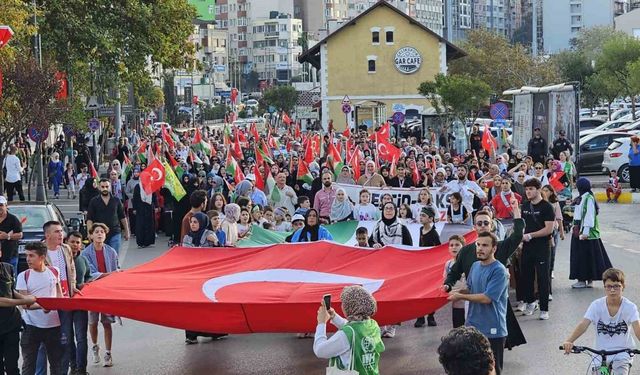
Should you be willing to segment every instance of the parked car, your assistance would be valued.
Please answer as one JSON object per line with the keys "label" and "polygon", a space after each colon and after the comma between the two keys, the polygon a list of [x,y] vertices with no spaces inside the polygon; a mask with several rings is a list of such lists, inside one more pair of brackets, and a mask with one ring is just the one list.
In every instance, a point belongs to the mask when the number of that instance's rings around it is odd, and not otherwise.
{"label": "parked car", "polygon": [[59,208],[54,204],[50,202],[11,202],[8,207],[8,211],[14,215],[21,221],[23,230],[23,237],[19,242],[18,250],[19,256],[18,270],[21,272],[28,268],[26,261],[25,250],[25,244],[34,241],[40,241],[44,240],[44,235],[43,226],[46,222],[54,220],[59,221],[62,225],[66,234],[72,231],[80,231],[86,239],[86,228],[84,224],[84,219],[81,214],[77,217],[66,220]]}
{"label": "parked car", "polygon": [[609,109],[605,107],[600,107],[602,108],[596,108],[593,112],[592,118],[598,118],[603,120],[604,121],[608,121],[609,119]]}
{"label": "parked car", "polygon": [[605,151],[603,156],[602,171],[603,173],[608,175],[610,170],[615,170],[617,171],[620,182],[630,182],[629,169],[629,161],[628,154],[630,146],[630,136],[615,138]]}
{"label": "parked car", "polygon": [[580,155],[576,166],[580,174],[581,173],[600,173],[602,170],[602,165],[604,157],[604,152],[615,139],[628,135],[627,133],[621,132],[602,132],[588,135],[580,139],[579,145],[580,149]]}
{"label": "parked car", "polygon": [[246,107],[253,108],[258,108],[259,104],[258,100],[252,99],[248,99],[246,102]]}
{"label": "parked car", "polygon": [[618,128],[614,131],[627,132],[632,132],[640,130],[640,120],[637,120],[637,121],[630,123],[629,123]]}
{"label": "parked car", "polygon": [[582,130],[592,129],[605,123],[605,120],[604,120],[597,118],[581,118],[579,121],[579,129]]}
{"label": "parked car", "polygon": [[604,123],[596,128],[584,130],[580,130],[580,138],[587,135],[599,132],[606,131],[617,131],[620,127],[629,124],[633,122],[630,120],[613,120]]}

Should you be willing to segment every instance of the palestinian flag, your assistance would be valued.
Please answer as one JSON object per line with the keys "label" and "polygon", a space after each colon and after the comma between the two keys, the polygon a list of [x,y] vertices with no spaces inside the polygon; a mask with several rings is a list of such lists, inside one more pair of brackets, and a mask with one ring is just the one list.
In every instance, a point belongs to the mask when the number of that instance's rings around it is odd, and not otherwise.
{"label": "palestinian flag", "polygon": [[264,191],[265,185],[264,177],[263,176],[259,169],[259,165],[264,165],[262,164],[255,164],[254,166],[255,184],[256,188],[257,188]]}
{"label": "palestinian flag", "polygon": [[279,189],[276,187],[276,183],[275,180],[270,171],[269,170],[266,181],[266,186],[268,190],[269,193],[267,195],[268,199],[272,202],[279,202],[281,198]]}
{"label": "palestinian flag", "polygon": [[273,165],[274,163],[270,156],[263,151],[264,150],[256,147],[255,150],[256,159],[256,163],[262,165],[262,162],[265,161],[270,165]]}
{"label": "palestinian flag", "polygon": [[146,154],[147,150],[147,144],[146,140],[142,141],[136,153],[137,158],[139,162],[143,163],[147,163],[147,158]]}
{"label": "palestinian flag", "polygon": [[203,164],[202,160],[191,150],[189,151],[189,155],[191,159],[192,163],[194,163]]}
{"label": "palestinian flag", "polygon": [[333,142],[329,142],[328,151],[327,156],[331,158],[331,161],[333,168],[335,176],[337,177],[341,170],[344,165],[342,158],[339,151],[337,149]]}
{"label": "palestinian flag", "polygon": [[164,142],[168,145],[170,149],[174,149],[175,147],[175,143],[172,137],[170,136],[168,131],[165,125],[163,123],[161,132],[162,134],[162,138]]}
{"label": "palestinian flag", "polygon": [[227,123],[224,125],[223,134],[223,138],[224,144],[225,146],[231,144],[231,130]]}
{"label": "palestinian flag", "polygon": [[165,181],[163,186],[169,190],[176,201],[180,201],[186,194],[186,192],[180,181],[174,172],[171,167],[167,162],[163,162],[162,164],[164,168],[165,172]]}
{"label": "palestinian flag", "polygon": [[181,179],[185,172],[183,168],[180,165],[173,157],[170,153],[169,155],[169,162],[175,173],[179,179]]}
{"label": "palestinian flag", "polygon": [[212,148],[210,144],[202,138],[202,136],[199,129],[197,127],[195,133],[193,140],[192,141],[192,147],[197,151],[202,151],[205,155],[210,156],[212,152]]}
{"label": "palestinian flag", "polygon": [[128,175],[130,174],[133,169],[133,166],[131,161],[125,154],[122,167],[121,182],[123,189],[126,184]]}
{"label": "palestinian flag", "polygon": [[311,185],[314,179],[309,169],[307,164],[304,160],[300,160],[298,167],[297,176],[297,180],[303,181],[308,184]]}
{"label": "palestinian flag", "polygon": [[241,168],[237,162],[233,157],[230,157],[227,161],[226,168],[227,174],[233,175],[235,183],[237,184],[245,179],[244,173],[243,173]]}

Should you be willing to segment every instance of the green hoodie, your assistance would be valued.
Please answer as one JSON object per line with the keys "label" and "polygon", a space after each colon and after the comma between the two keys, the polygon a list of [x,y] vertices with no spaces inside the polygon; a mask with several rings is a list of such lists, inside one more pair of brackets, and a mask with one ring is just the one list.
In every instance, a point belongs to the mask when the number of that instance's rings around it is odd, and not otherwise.
{"label": "green hoodie", "polygon": [[[368,319],[363,321],[355,321],[346,323],[341,329],[345,334],[353,350],[353,369],[361,375],[379,375],[379,367],[380,353],[384,351],[385,347],[382,341],[380,329],[376,321],[372,319]],[[335,361],[340,369],[346,369],[339,357],[333,357],[330,362]]]}

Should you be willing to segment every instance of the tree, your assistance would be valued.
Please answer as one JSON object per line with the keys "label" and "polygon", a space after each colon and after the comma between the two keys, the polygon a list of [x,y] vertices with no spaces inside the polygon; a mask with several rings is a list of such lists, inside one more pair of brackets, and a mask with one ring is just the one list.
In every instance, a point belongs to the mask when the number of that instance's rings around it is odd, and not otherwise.
{"label": "tree", "polygon": [[507,39],[500,35],[486,30],[474,30],[468,33],[468,39],[459,46],[467,53],[466,57],[452,61],[449,66],[449,73],[454,74],[461,74],[476,78],[489,84],[494,93],[501,95],[503,91],[512,88],[518,88],[522,86],[540,86],[559,82],[560,79],[557,68],[553,62],[543,57],[531,57],[526,48],[519,44],[511,45]]}
{"label": "tree", "polygon": [[606,101],[610,120],[611,112],[611,104],[621,93],[623,89],[619,82],[611,75],[605,71],[601,71],[591,75],[587,78],[585,87],[588,92],[592,93],[600,99]]}
{"label": "tree", "polygon": [[628,70],[630,75],[629,84],[632,92],[636,94],[640,94],[640,60],[636,61],[628,64]]}
{"label": "tree", "polygon": [[290,86],[275,86],[265,91],[262,100],[266,105],[265,107],[270,105],[275,107],[279,110],[282,110],[290,113],[294,107],[297,101],[298,94],[294,87]]}
{"label": "tree", "polygon": [[174,75],[171,73],[164,73],[164,84],[163,91],[165,103],[165,107],[167,114],[168,121],[173,124],[176,123],[177,110],[176,103],[176,98],[174,86]]}
{"label": "tree", "polygon": [[27,2],[20,0],[2,0],[2,10],[0,13],[0,25],[7,25],[11,27],[14,32],[14,35],[9,43],[0,50],[0,62],[15,59],[15,54],[19,51],[23,52],[30,50],[30,37],[35,33],[36,29],[29,22],[32,16],[32,12]]}
{"label": "tree", "polygon": [[137,104],[140,109],[146,110],[150,110],[158,108],[164,104],[164,94],[163,89],[153,85],[153,83],[149,78],[137,85],[134,85],[134,92]]}
{"label": "tree", "polygon": [[18,134],[26,131],[31,127],[41,130],[48,129],[51,124],[73,121],[77,113],[77,105],[73,101],[61,100],[56,100],[55,96],[59,89],[59,83],[54,77],[57,67],[48,61],[44,60],[42,69],[31,56],[20,53],[15,55],[15,59],[10,62],[5,62],[0,68],[3,72],[3,93],[0,99],[0,149],[4,150],[6,145],[14,140]]}
{"label": "tree", "polygon": [[[445,115],[449,120],[449,122],[458,121],[465,125],[467,117],[475,118],[480,109],[488,103],[492,90],[490,86],[481,80],[467,76],[461,75],[448,75],[438,74],[433,81],[422,82],[418,88],[418,92],[427,98],[438,114]],[[468,130],[465,133],[468,139]]]}
{"label": "tree", "polygon": [[625,34],[626,35],[620,35],[606,41],[602,48],[602,52],[598,57],[596,61],[596,70],[617,81],[621,89],[620,93],[626,96],[630,96],[632,100],[632,112],[634,120],[635,118],[635,102],[634,97],[637,92],[634,92],[632,83],[631,72],[628,66],[640,60],[640,40]]}

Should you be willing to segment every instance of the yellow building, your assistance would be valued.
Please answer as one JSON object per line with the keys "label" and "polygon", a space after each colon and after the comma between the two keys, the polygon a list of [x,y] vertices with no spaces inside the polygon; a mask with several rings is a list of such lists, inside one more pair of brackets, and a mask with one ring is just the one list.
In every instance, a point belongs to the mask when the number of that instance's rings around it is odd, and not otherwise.
{"label": "yellow building", "polygon": [[321,115],[323,128],[327,129],[328,123],[332,119],[336,130],[344,129],[347,120],[351,126],[365,124],[376,125],[384,122],[396,112],[402,112],[408,120],[419,117],[428,110],[431,104],[416,90],[421,82],[432,80],[439,73],[446,74],[448,61],[465,56],[464,52],[386,1],[382,0],[377,3],[326,37],[299,57],[299,62],[308,62],[319,70],[321,93]]}

